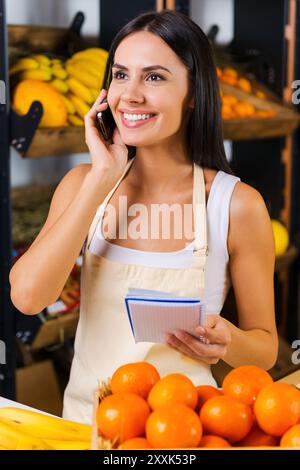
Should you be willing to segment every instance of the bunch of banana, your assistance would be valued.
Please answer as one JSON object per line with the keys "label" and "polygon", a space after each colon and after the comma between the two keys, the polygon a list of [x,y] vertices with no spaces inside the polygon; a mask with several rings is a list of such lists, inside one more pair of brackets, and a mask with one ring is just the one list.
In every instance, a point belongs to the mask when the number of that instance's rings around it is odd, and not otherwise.
{"label": "bunch of banana", "polygon": [[0,446],[6,449],[15,450],[27,449],[34,450],[87,450],[90,448],[91,426],[73,422],[38,413],[33,411],[16,408],[0,408]]}
{"label": "bunch of banana", "polygon": [[69,88],[69,91],[66,96],[69,101],[70,109],[75,109],[75,112],[68,112],[68,120],[71,125],[78,126],[84,126],[84,116],[89,110],[92,104],[96,99],[99,94],[100,88],[102,85],[108,54],[106,50],[99,48],[89,48],[82,51],[75,53],[71,58],[66,61],[65,67],[68,74],[68,78],[66,81]]}
{"label": "bunch of banana", "polygon": [[57,58],[50,58],[44,54],[35,54],[28,57],[20,58],[10,69],[9,73],[11,79],[18,82],[27,79],[33,79],[47,82],[57,90],[62,96],[68,112],[68,124],[76,126],[84,126],[84,117],[99,94],[102,84],[108,55],[107,51],[101,48],[89,48],[74,54],[65,62]]}

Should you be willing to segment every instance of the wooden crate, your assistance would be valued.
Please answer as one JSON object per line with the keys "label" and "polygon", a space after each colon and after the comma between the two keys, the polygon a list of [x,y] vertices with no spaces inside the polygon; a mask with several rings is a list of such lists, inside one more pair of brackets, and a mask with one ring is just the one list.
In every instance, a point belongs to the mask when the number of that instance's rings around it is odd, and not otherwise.
{"label": "wooden crate", "polygon": [[[46,26],[16,25],[8,25],[8,35],[9,63],[11,67],[19,57],[33,53],[44,53],[52,57],[57,56],[64,60],[77,51],[90,47],[99,47],[99,38],[96,36],[86,36],[83,38],[70,32],[67,28],[50,27]],[[46,156],[88,152],[88,148],[85,143],[85,132],[83,127],[67,126],[69,127],[47,128],[39,128],[37,129],[27,153],[22,157],[34,158]]]}
{"label": "wooden crate", "polygon": [[223,93],[233,95],[239,100],[246,101],[254,106],[259,110],[268,110],[273,111],[277,114],[271,117],[259,117],[255,116],[247,118],[235,118],[223,120],[223,130],[225,139],[234,140],[243,140],[267,138],[281,136],[289,134],[295,130],[300,125],[300,114],[296,113],[292,108],[270,101],[260,99],[252,95],[246,93],[230,85],[221,82],[220,87]]}

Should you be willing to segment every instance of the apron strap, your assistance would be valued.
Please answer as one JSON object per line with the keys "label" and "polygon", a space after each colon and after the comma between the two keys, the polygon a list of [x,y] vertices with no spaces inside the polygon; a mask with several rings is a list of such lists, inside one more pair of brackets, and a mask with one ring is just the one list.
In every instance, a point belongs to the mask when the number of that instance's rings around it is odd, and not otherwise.
{"label": "apron strap", "polygon": [[196,265],[205,264],[206,259],[208,251],[207,240],[207,229],[206,206],[206,199],[205,186],[204,173],[202,167],[195,163],[194,164],[194,176],[193,199],[193,213],[194,217],[195,237],[195,241],[194,256]]}
{"label": "apron strap", "polygon": [[89,245],[92,239],[97,226],[99,220],[102,216],[105,210],[107,203],[125,176],[127,172],[131,166],[134,160],[134,157],[128,161],[121,176],[114,186],[109,192],[106,196],[102,203],[99,205],[92,223],[88,234],[86,246],[89,247]]}

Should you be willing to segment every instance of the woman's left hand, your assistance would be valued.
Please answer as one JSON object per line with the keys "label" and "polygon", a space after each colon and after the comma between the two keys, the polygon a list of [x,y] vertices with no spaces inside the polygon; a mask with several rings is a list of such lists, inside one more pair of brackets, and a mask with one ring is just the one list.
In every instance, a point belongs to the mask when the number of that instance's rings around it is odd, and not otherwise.
{"label": "woman's left hand", "polygon": [[197,339],[185,331],[178,330],[173,334],[166,334],[166,343],[173,348],[197,361],[209,364],[215,364],[226,356],[228,348],[231,342],[231,332],[226,320],[219,315],[207,314],[207,327],[197,326],[195,329],[195,335],[204,337],[202,341]]}

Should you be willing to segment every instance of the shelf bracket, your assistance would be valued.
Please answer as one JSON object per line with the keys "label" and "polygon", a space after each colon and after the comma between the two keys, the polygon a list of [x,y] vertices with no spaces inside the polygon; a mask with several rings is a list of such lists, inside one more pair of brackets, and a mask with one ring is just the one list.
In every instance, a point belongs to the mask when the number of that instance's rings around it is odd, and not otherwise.
{"label": "shelf bracket", "polygon": [[21,115],[16,112],[11,108],[10,111],[10,127],[11,131],[10,144],[23,156],[25,155],[30,145],[35,133],[43,114],[43,109],[42,104],[38,101],[33,101],[26,115]]}

